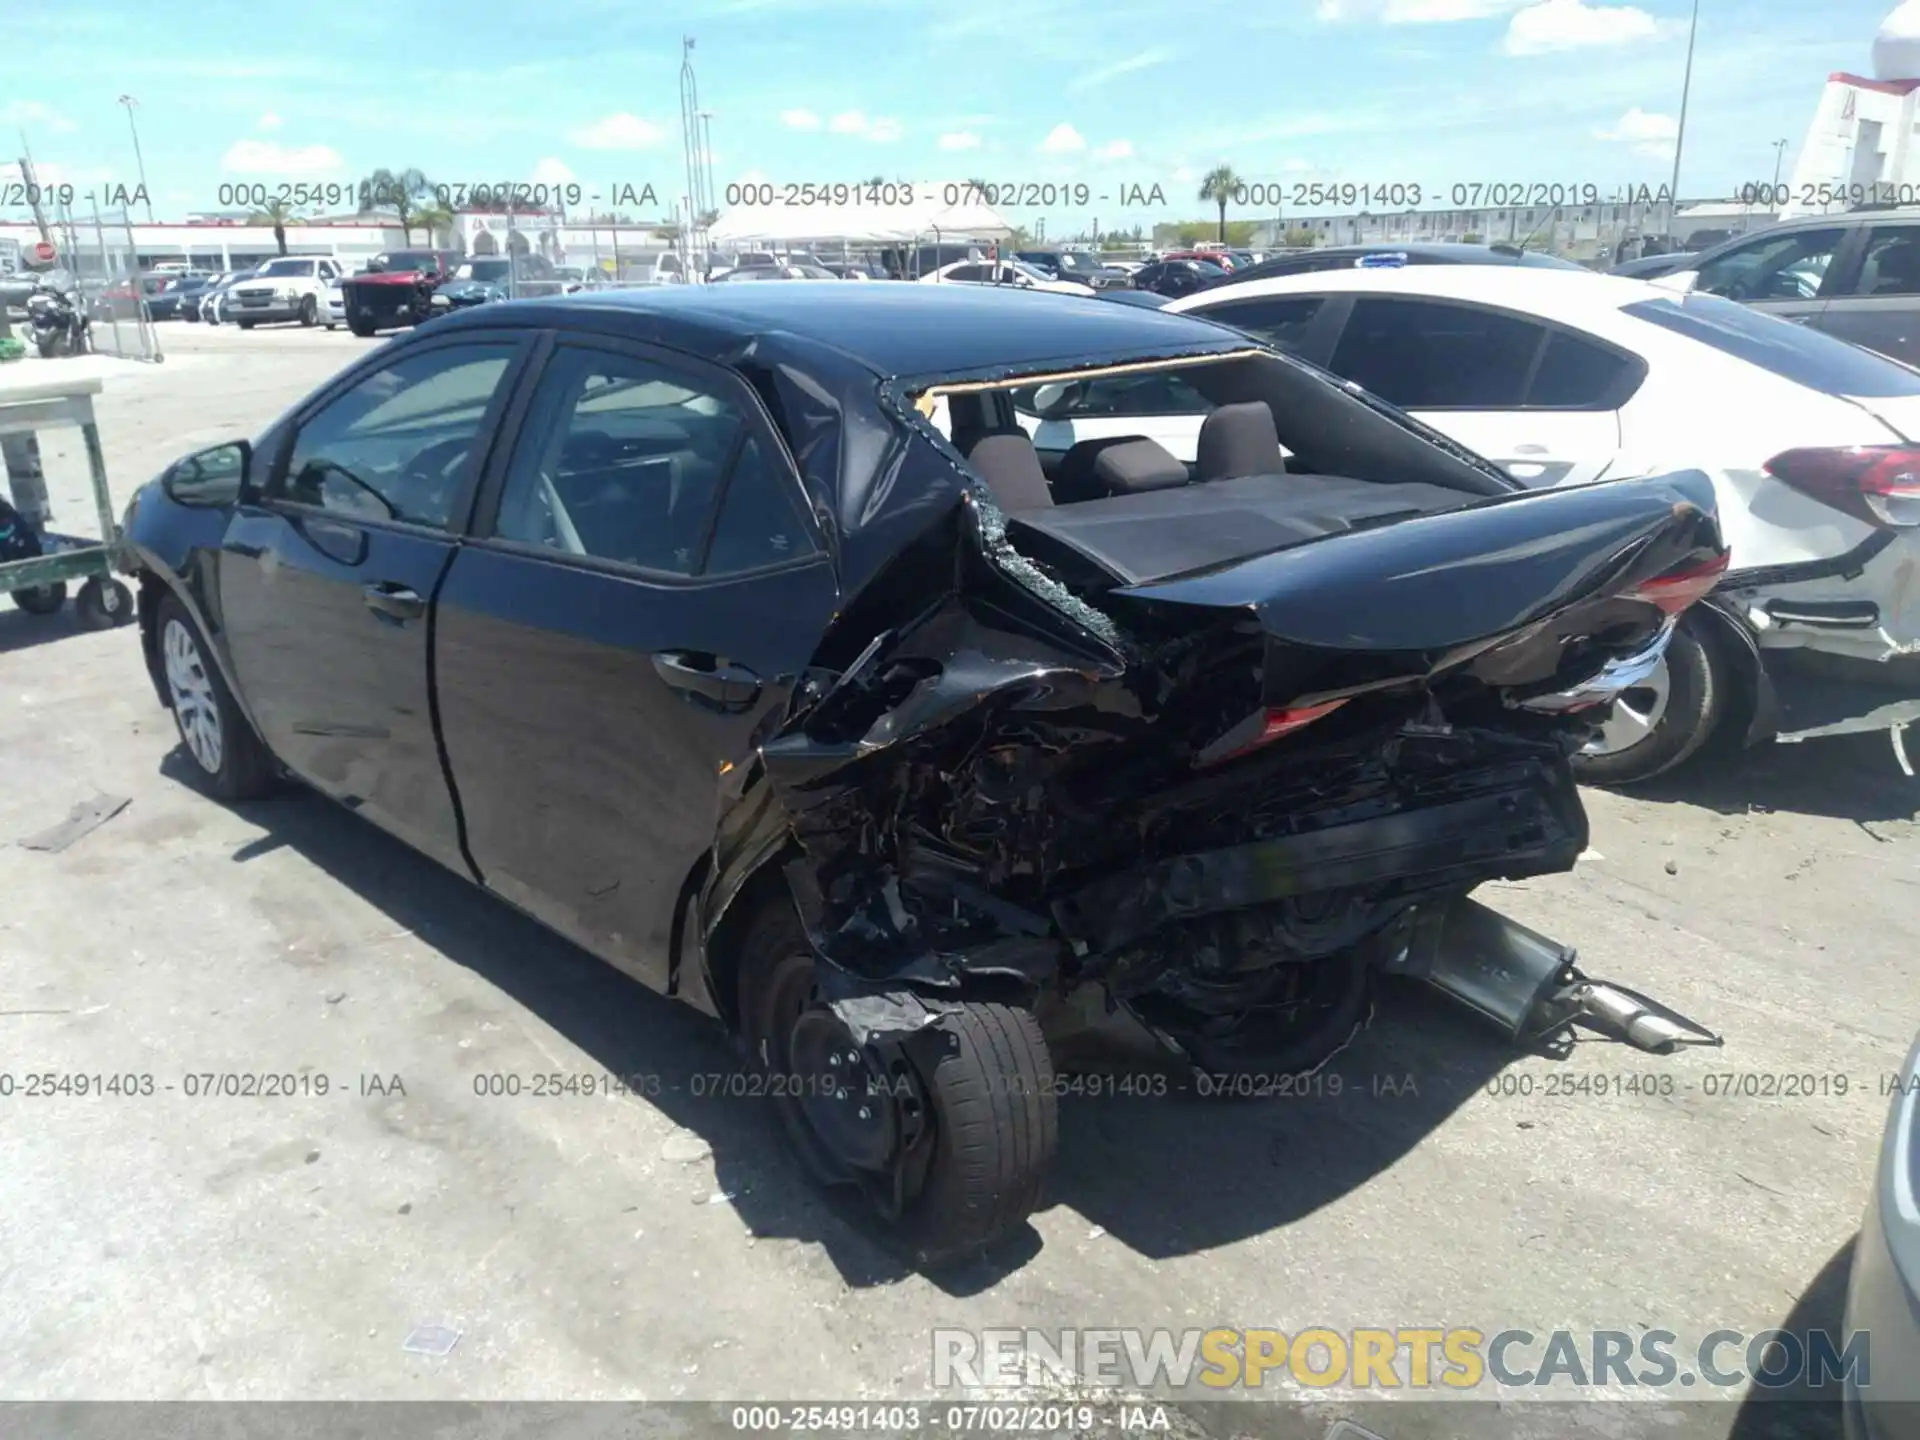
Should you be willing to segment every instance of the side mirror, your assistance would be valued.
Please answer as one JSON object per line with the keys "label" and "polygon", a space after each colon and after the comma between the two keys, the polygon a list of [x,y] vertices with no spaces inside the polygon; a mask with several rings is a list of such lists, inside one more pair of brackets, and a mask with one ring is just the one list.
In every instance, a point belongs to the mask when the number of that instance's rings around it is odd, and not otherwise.
{"label": "side mirror", "polygon": [[247,495],[252,448],[250,441],[240,440],[202,450],[177,461],[163,473],[161,482],[164,493],[177,504],[195,508],[221,508],[240,503]]}

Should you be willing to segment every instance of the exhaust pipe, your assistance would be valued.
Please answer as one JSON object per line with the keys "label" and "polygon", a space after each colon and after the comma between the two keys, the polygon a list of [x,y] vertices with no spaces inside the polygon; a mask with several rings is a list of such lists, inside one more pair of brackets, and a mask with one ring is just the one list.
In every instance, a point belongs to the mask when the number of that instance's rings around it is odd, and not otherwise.
{"label": "exhaust pipe", "polygon": [[1589,978],[1577,968],[1575,951],[1470,899],[1464,898],[1417,915],[1407,945],[1382,969],[1428,983],[1502,1031],[1513,1045],[1528,1046],[1575,1021],[1584,1020],[1642,1050],[1662,1055],[1683,1044],[1722,1045],[1721,1037],[1658,1002],[1625,987]]}

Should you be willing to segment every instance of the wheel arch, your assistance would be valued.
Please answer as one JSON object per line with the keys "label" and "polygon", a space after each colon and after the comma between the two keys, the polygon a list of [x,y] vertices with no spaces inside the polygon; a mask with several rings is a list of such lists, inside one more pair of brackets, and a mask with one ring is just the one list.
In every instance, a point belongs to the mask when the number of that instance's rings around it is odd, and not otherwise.
{"label": "wheel arch", "polygon": [[1704,747],[1743,749],[1772,738],[1776,721],[1772,693],[1755,636],[1729,602],[1717,596],[1687,609],[1681,621],[1719,664],[1729,684],[1725,707]]}

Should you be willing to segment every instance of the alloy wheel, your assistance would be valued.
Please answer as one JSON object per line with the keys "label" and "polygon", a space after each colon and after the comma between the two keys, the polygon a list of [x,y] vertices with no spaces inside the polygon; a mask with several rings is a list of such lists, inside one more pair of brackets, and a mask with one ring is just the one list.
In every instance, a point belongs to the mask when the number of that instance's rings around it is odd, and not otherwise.
{"label": "alloy wheel", "polygon": [[1619,753],[1647,739],[1666,715],[1671,696],[1671,678],[1667,662],[1663,658],[1658,667],[1640,684],[1620,694],[1615,700],[1598,736],[1585,747],[1582,754],[1603,755]]}
{"label": "alloy wheel", "polygon": [[212,680],[193,634],[184,623],[172,618],[165,626],[162,643],[166,680],[173,709],[185,744],[198,765],[209,775],[218,775],[225,754],[218,701]]}

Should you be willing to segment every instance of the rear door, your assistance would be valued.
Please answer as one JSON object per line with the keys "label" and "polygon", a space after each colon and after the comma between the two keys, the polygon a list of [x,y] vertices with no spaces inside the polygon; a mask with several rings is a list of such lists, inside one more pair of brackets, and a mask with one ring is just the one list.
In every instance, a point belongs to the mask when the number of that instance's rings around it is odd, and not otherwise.
{"label": "rear door", "polygon": [[470,856],[486,886],[655,988],[667,988],[670,933],[683,882],[713,843],[722,787],[740,782],[755,744],[779,718],[797,674],[810,660],[838,602],[835,575],[785,445],[753,390],[732,371],[671,351],[575,336],[558,339],[507,426],[517,439],[499,453],[482,493],[474,538],[459,551],[439,595],[435,641],[436,695],[448,765],[459,788]]}
{"label": "rear door", "polygon": [[296,415],[269,466],[263,501],[235,514],[218,557],[217,591],[225,644],[241,690],[269,749],[303,779],[448,865],[463,869],[455,814],[435,742],[428,678],[428,611],[470,507],[474,484],[514,375],[526,356],[526,332],[471,332],[407,346],[382,364],[355,372]]}
{"label": "rear door", "polygon": [[1836,271],[1824,309],[1814,322],[1824,332],[1911,365],[1920,365],[1920,225],[1874,225],[1860,228],[1858,241],[1848,246],[1842,269]]}
{"label": "rear door", "polygon": [[1516,481],[1533,488],[1592,482],[1607,473],[1620,449],[1619,409],[1646,373],[1639,359],[1583,334],[1491,306],[1444,298],[1358,295],[1327,367],[1505,468]]}

